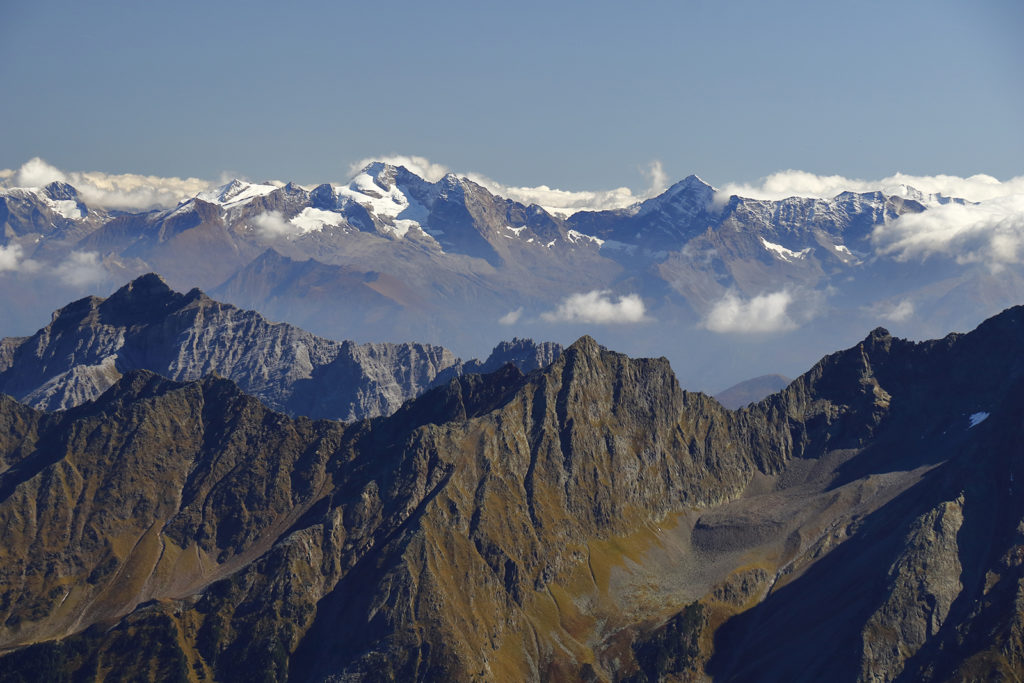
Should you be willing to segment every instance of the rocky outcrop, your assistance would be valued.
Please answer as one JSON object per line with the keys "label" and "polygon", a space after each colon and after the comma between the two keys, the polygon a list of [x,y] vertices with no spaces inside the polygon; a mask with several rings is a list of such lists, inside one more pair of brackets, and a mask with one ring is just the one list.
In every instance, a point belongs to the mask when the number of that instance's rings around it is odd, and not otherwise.
{"label": "rocky outcrop", "polygon": [[873,681],[894,680],[902,672],[905,660],[911,657],[931,638],[938,634],[963,586],[960,581],[962,569],[956,537],[962,526],[964,498],[943,503],[916,520],[903,544],[903,551],[888,571],[886,600],[868,620],[863,635],[864,651],[860,678]]}

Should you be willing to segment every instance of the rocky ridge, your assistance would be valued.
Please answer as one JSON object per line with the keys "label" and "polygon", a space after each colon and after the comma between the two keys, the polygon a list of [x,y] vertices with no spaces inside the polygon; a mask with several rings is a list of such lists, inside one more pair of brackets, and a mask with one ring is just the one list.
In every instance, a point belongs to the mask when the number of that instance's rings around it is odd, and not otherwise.
{"label": "rocky ridge", "polygon": [[391,414],[405,401],[465,370],[494,369],[505,362],[518,363],[528,371],[554,360],[561,348],[556,345],[520,340],[500,345],[488,361],[464,363],[446,349],[431,345],[339,342],[321,338],[288,324],[270,323],[259,314],[215,301],[196,289],[183,294],[174,291],[158,276],[149,273],[129,283],[106,299],[87,297],[54,312],[52,322],[30,337],[0,341],[0,392],[44,410],[66,409],[97,397],[131,369],[147,369],[175,380],[197,379],[212,373],[228,378],[275,409],[294,415],[350,420]]}
{"label": "rocky ridge", "polygon": [[508,364],[493,374],[460,376],[406,404],[390,417],[348,425],[291,418],[269,411],[223,378],[179,384],[145,372],[129,372],[96,401],[52,415],[1,399],[0,516],[4,519],[1,641],[5,676],[41,669],[89,677],[114,668],[123,676],[245,680],[255,675],[278,680],[608,680],[716,679],[953,680],[1011,674],[1021,669],[1022,501],[1016,487],[1024,394],[1024,308],[1014,308],[966,334],[914,345],[879,328],[854,347],[827,357],[779,393],[735,413],[702,395],[681,391],[665,359],[628,359],[583,337],[543,370],[526,375]]}

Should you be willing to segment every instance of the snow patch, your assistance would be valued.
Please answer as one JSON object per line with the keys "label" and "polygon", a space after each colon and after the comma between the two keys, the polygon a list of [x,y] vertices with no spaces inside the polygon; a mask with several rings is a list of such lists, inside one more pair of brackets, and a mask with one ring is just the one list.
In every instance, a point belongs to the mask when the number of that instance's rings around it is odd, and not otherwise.
{"label": "snow patch", "polygon": [[991,414],[987,412],[981,411],[973,414],[969,416],[970,425],[969,428],[973,428],[987,419]]}
{"label": "snow patch", "polygon": [[766,249],[773,253],[779,258],[785,261],[790,262],[803,259],[812,251],[812,248],[806,248],[798,252],[786,248],[780,245],[767,241],[762,236],[761,242]]}
{"label": "snow patch", "polygon": [[569,242],[576,244],[581,240],[588,240],[594,243],[599,247],[604,244],[604,240],[599,238],[570,229],[567,233],[567,238]]}
{"label": "snow patch", "polygon": [[211,191],[202,192],[196,195],[198,199],[227,208],[235,207],[258,197],[264,196],[278,189],[275,185],[250,183],[236,179]]}
{"label": "snow patch", "polygon": [[325,226],[338,226],[344,222],[344,217],[340,214],[335,212],[308,207],[288,221],[297,228],[299,234],[304,234],[322,231]]}

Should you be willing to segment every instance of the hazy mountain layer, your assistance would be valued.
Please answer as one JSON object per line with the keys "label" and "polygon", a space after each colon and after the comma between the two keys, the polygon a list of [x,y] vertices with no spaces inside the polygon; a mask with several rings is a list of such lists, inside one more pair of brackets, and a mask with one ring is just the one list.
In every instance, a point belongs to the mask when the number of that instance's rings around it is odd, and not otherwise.
{"label": "hazy mountain layer", "polygon": [[[998,239],[990,245],[980,223],[962,235],[963,248],[925,249],[949,209],[972,211],[970,203],[901,187],[885,192],[843,192],[830,199],[792,198],[772,202],[724,195],[692,175],[657,196],[622,210],[559,215],[499,197],[470,180],[450,175],[432,183],[401,167],[372,162],[347,184],[322,184],[314,188],[233,181],[166,210],[131,213],[96,210],[84,205],[70,186],[0,191],[1,246],[0,287],[11,294],[0,302],[7,335],[26,335],[54,307],[87,291],[107,292],[144,272],[158,272],[182,292],[198,286],[222,300],[301,326],[319,335],[360,341],[431,342],[466,357],[483,355],[497,340],[513,335],[567,341],[596,329],[602,342],[638,355],[667,356],[688,385],[715,389],[765,373],[795,374],[832,348],[847,345],[881,322],[915,339],[976,326],[984,317],[1024,300],[1024,269]],[[892,235],[907,221],[915,222],[914,249],[894,248]]]}
{"label": "hazy mountain layer", "polygon": [[223,378],[180,384],[143,372],[128,373],[95,402],[50,415],[0,399],[1,647],[20,648],[2,658],[5,675],[119,676],[124,678],[350,680],[684,680],[708,674],[719,680],[954,680],[1011,677],[1022,669],[1024,503],[1016,487],[1024,405],[1024,308],[1015,308],[966,334],[914,345],[878,329],[853,348],[828,356],[776,396],[734,413],[704,395],[682,392],[665,360],[630,360],[583,337],[543,371],[524,376],[510,365],[493,374],[460,377],[406,404],[391,417],[346,426],[274,414]]}
{"label": "hazy mountain layer", "polygon": [[[155,274],[134,279],[107,299],[91,297],[72,303],[53,314],[52,322],[30,337],[0,341],[0,393],[6,393],[27,404],[47,410],[65,409],[97,397],[130,370],[147,369],[175,380],[197,379],[212,373],[229,378],[273,408],[294,415],[350,420],[389,414],[434,383],[463,372],[464,364],[445,348],[422,344],[358,343],[327,340],[287,324],[270,323],[259,314],[214,301],[196,288],[185,294],[174,292]],[[499,362],[512,362],[529,371],[553,361],[561,350],[557,345],[520,340],[499,346],[488,362],[473,361],[464,367],[470,370],[494,369]]]}

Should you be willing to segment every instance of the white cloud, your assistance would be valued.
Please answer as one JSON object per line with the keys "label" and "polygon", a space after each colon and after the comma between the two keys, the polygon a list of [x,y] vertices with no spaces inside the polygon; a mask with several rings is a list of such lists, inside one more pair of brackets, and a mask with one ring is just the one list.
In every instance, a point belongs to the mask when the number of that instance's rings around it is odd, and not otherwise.
{"label": "white cloud", "polygon": [[522,307],[517,308],[517,309],[510,311],[498,320],[499,324],[506,325],[513,325],[521,318],[524,308]]}
{"label": "white cloud", "polygon": [[18,244],[12,244],[5,246],[0,244],[0,272],[7,271],[33,272],[39,269],[39,264],[35,261],[31,259],[25,259],[22,246]]}
{"label": "white cloud", "polygon": [[716,333],[768,333],[789,331],[797,328],[817,314],[824,300],[824,292],[784,289],[779,291],[761,294],[748,299],[731,290],[714,303],[701,324],[704,328]]}
{"label": "white cloud", "polygon": [[668,186],[668,177],[663,168],[661,160],[653,160],[643,172],[650,180],[649,186],[647,190],[644,194],[645,198],[652,197],[662,193]]}
{"label": "white cloud", "polygon": [[67,177],[63,172],[38,157],[26,161],[16,173],[16,181],[18,186],[25,187],[41,187],[55,181],[66,181]]}
{"label": "white cloud", "polygon": [[98,253],[87,251],[72,251],[64,261],[57,265],[54,271],[58,278],[66,284],[76,287],[82,287],[96,284],[103,281],[107,274],[100,260]]}
{"label": "white cloud", "polygon": [[913,302],[908,299],[904,299],[897,302],[890,301],[886,302],[879,302],[864,309],[868,314],[887,322],[897,323],[904,322],[912,317],[916,311]]}
{"label": "white cloud", "polygon": [[280,212],[276,211],[271,211],[259,215],[253,219],[258,234],[265,239],[271,239],[293,235],[299,232],[298,228],[285,220]]}
{"label": "white cloud", "polygon": [[193,178],[160,177],[135,174],[109,174],[97,171],[83,172],[64,172],[36,156],[14,171],[7,169],[0,171],[0,187],[41,187],[54,181],[67,182],[76,188],[87,205],[117,209],[147,209],[161,207],[172,207],[181,201],[209,188],[214,184],[209,181]]}
{"label": "white cloud", "polygon": [[727,183],[721,187],[717,198],[721,203],[733,195],[756,199],[777,200],[793,197],[831,198],[844,191],[863,192],[883,191],[889,194],[904,195],[908,186],[926,194],[941,194],[977,202],[1024,192],[1024,176],[1019,176],[1006,181],[1001,181],[989,175],[979,174],[965,178],[951,175],[917,176],[899,173],[877,180],[853,179],[837,175],[823,176],[797,170],[784,170],[763,178],[757,183]]}
{"label": "white cloud", "polygon": [[1024,193],[995,199],[976,204],[960,205],[950,204],[935,206],[921,213],[905,214],[874,229],[872,240],[880,254],[889,254],[902,261],[936,255],[948,256],[960,263],[983,263],[995,269],[1011,264],[1024,263]]}
{"label": "white cloud", "polygon": [[637,294],[620,296],[616,302],[611,299],[611,290],[594,290],[590,292],[574,294],[564,299],[554,311],[541,313],[541,319],[550,322],[594,323],[605,324],[636,323],[649,321],[643,301]]}

